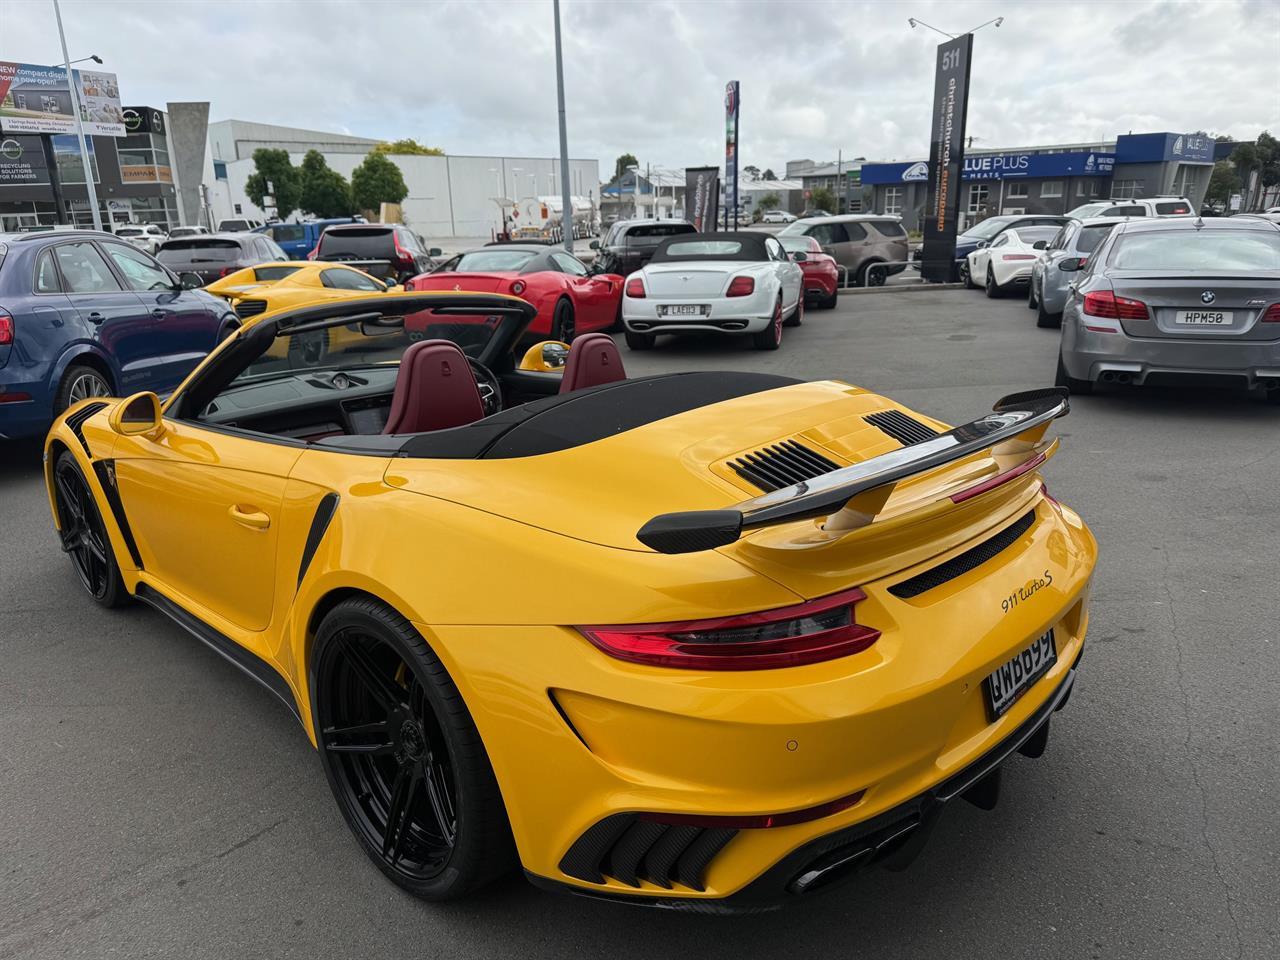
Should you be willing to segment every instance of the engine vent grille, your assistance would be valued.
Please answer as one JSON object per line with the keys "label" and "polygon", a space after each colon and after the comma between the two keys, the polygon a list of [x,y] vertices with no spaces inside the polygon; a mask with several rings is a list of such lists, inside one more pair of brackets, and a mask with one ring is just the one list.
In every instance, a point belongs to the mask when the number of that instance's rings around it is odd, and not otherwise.
{"label": "engine vent grille", "polygon": [[839,469],[840,465],[795,440],[788,440],[745,455],[729,463],[730,467],[744,479],[766,492],[793,485]]}
{"label": "engine vent grille", "polygon": [[678,884],[692,890],[705,890],[704,873],[713,859],[736,834],[736,830],[659,823],[632,813],[610,815],[583,833],[561,860],[560,869],[567,875],[589,882],[603,884],[608,877],[637,888],[642,880],[669,889]]}
{"label": "engine vent grille", "polygon": [[889,587],[889,593],[903,599],[910,599],[952,580],[990,560],[1009,547],[1033,525],[1036,511],[1032,510],[989,539],[945,562],[910,579]]}
{"label": "engine vent grille", "polygon": [[905,446],[919,443],[939,435],[938,431],[898,410],[886,410],[865,416],[864,420],[876,427]]}
{"label": "engine vent grille", "polygon": [[267,302],[262,300],[248,299],[244,299],[235,304],[234,311],[241,319],[252,317],[264,313],[267,307]]}
{"label": "engine vent grille", "polygon": [[83,432],[83,425],[90,418],[108,405],[101,402],[85,403],[85,405],[67,417],[65,422],[79,440],[86,453],[92,457],[92,452],[89,448]]}

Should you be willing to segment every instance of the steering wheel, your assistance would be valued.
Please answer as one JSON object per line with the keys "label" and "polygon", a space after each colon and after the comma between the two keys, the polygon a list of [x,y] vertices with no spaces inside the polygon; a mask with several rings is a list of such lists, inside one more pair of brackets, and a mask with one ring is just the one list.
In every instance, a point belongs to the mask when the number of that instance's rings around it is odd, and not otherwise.
{"label": "steering wheel", "polygon": [[476,379],[486,417],[499,412],[504,408],[500,382],[492,371],[475,359],[467,357]]}

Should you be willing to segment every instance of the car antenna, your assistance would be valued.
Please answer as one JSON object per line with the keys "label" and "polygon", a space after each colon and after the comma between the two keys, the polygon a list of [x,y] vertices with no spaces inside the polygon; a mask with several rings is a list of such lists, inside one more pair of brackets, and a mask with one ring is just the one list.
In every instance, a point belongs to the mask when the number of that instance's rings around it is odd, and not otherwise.
{"label": "car antenna", "polygon": [[1204,227],[1203,215],[1198,214],[1194,222],[1194,226],[1196,229],[1200,229]]}

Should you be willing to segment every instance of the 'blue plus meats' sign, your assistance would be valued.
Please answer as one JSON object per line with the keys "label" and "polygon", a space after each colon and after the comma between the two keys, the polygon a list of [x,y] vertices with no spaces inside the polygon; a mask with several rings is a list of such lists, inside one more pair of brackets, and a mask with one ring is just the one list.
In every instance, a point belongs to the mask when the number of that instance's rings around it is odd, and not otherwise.
{"label": "'blue plus meats' sign", "polygon": [[[1114,170],[1115,154],[1090,151],[1074,151],[1054,154],[1006,154],[971,156],[965,158],[962,176],[963,180],[991,180],[1033,178],[1111,176]],[[928,176],[928,164],[921,162],[865,164],[861,171],[862,184],[888,184],[926,180]]]}

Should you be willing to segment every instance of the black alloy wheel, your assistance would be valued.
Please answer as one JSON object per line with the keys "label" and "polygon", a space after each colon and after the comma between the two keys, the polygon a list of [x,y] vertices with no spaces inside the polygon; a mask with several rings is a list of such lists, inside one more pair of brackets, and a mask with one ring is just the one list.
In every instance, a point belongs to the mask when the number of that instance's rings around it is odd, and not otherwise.
{"label": "black alloy wheel", "polygon": [[128,599],[107,533],[90,488],[73,455],[65,450],[57,459],[54,470],[55,498],[60,528],[59,533],[62,548],[70,557],[82,585],[95,601],[107,607],[121,606]]}
{"label": "black alloy wheel", "polygon": [[992,267],[988,265],[985,281],[985,293],[988,298],[997,298],[1000,294],[1000,288],[996,282]]}
{"label": "black alloy wheel", "polygon": [[975,285],[972,280],[967,258],[961,262],[959,268],[959,278],[965,289],[973,289]]}
{"label": "black alloy wheel", "polygon": [[1035,284],[1035,276],[1033,272],[1028,284],[1028,293],[1027,308],[1033,310],[1037,309],[1038,302]]}
{"label": "black alloy wheel", "polygon": [[576,334],[574,310],[572,304],[566,299],[562,299],[557,304],[555,310],[552,331],[552,339],[571,344]]}
{"label": "black alloy wheel", "polygon": [[369,597],[343,602],[326,616],[317,633],[313,695],[318,745],[327,778],[347,822],[371,859],[395,883],[425,900],[444,900],[465,894],[509,870],[514,859],[509,827],[493,773],[473,722],[444,667],[409,622]]}

